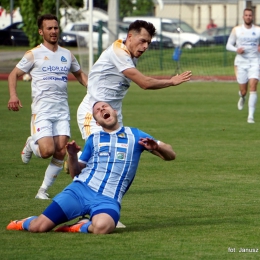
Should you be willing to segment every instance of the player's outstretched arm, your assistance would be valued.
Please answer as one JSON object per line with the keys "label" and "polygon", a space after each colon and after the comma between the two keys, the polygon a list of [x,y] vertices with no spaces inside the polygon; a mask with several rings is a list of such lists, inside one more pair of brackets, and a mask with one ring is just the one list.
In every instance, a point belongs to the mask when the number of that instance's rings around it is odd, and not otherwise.
{"label": "player's outstretched arm", "polygon": [[191,71],[187,71],[179,75],[177,75],[168,79],[157,79],[150,77],[146,76],[139,71],[135,68],[131,68],[123,71],[123,73],[126,77],[130,79],[143,89],[149,89],[153,90],[165,88],[172,86],[178,85],[184,82],[186,82],[190,80],[192,75]]}
{"label": "player's outstretched arm", "polygon": [[78,161],[78,157],[77,154],[81,149],[76,143],[74,140],[72,141],[67,143],[66,147],[68,155],[68,158],[69,172],[72,178],[73,178],[77,175],[79,175],[83,167],[82,167]]}
{"label": "player's outstretched arm", "polygon": [[8,102],[8,109],[14,111],[19,111],[19,107],[20,109],[22,106],[22,104],[17,95],[17,90],[16,92],[17,86],[17,79],[21,76],[25,74],[25,72],[15,67],[9,75],[8,79],[8,83],[9,89],[10,98]]}
{"label": "player's outstretched arm", "polygon": [[149,150],[155,155],[163,159],[168,161],[173,160],[176,158],[176,154],[173,150],[171,146],[171,145],[161,142],[157,142],[154,140],[150,138],[140,138],[139,143],[139,144],[143,146],[148,150]]}

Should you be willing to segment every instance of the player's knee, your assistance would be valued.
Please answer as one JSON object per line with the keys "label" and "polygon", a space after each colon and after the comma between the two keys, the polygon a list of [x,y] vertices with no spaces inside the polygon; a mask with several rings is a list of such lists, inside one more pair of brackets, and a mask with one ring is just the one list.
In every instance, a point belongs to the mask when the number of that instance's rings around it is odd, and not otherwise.
{"label": "player's knee", "polygon": [[41,156],[43,159],[46,159],[52,156],[53,156],[54,152],[54,149],[51,147],[47,148],[42,150],[40,150]]}
{"label": "player's knee", "polygon": [[60,156],[64,158],[66,154],[66,149],[64,149],[66,148],[62,149],[59,151],[58,151],[60,155]]}
{"label": "player's knee", "polygon": [[93,233],[96,234],[108,234],[112,232],[115,228],[115,227],[114,223],[110,223],[110,222],[99,220],[101,221],[96,221],[94,225],[92,222],[93,228]]}
{"label": "player's knee", "polygon": [[247,91],[245,90],[241,90],[240,92],[242,96],[245,96],[247,93]]}
{"label": "player's knee", "polygon": [[63,160],[65,158],[66,154],[66,149],[65,148],[63,149],[56,149],[53,155],[53,157],[58,158],[56,159]]}

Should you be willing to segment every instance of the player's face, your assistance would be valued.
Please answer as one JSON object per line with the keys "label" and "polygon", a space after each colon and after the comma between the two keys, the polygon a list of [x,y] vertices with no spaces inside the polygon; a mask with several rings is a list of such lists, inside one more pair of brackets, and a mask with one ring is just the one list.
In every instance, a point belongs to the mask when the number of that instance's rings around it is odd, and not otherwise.
{"label": "player's face", "polygon": [[140,32],[141,33],[138,33],[134,31],[128,33],[127,42],[127,47],[130,52],[132,57],[138,58],[146,51],[148,47],[151,42],[151,37],[147,30],[143,28],[142,28]]}
{"label": "player's face", "polygon": [[117,118],[117,114],[116,112],[108,103],[104,102],[99,102],[95,104],[93,108],[93,114],[96,120],[97,124],[103,127],[104,129],[115,130],[119,127],[118,125]]}
{"label": "player's face", "polygon": [[243,16],[244,23],[249,26],[253,23],[253,15],[251,11],[247,10],[245,10]]}
{"label": "player's face", "polygon": [[42,27],[42,29],[39,29],[39,34],[43,36],[43,40],[51,44],[55,44],[58,42],[59,34],[59,29],[58,22],[55,20],[43,20]]}

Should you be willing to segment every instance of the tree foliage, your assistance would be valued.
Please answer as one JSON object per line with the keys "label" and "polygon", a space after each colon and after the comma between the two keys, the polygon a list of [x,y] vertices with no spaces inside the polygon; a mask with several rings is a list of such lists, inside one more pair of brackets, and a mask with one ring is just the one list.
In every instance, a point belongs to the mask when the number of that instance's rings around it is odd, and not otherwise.
{"label": "tree foliage", "polygon": [[146,16],[153,15],[154,13],[154,4],[152,0],[136,0],[135,2],[131,0],[119,0],[119,16],[122,20],[125,16]]}
{"label": "tree foliage", "polygon": [[41,43],[42,39],[38,32],[37,20],[39,16],[48,13],[56,14],[56,5],[55,1],[51,0],[20,0],[20,11],[23,18],[23,21],[25,25],[23,29],[29,39],[30,47],[33,47]]}
{"label": "tree foliage", "polygon": [[135,16],[149,16],[153,15],[154,11],[154,4],[152,0],[137,0],[134,6],[132,15]]}
{"label": "tree foliage", "polygon": [[131,16],[132,14],[132,13],[134,6],[131,0],[123,0],[119,1],[119,16],[121,19],[126,16]]}

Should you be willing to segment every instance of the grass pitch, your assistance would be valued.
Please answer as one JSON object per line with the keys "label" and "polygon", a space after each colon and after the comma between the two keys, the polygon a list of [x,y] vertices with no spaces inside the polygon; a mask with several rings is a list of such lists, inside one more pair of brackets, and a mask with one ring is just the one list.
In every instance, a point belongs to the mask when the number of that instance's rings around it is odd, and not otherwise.
{"label": "grass pitch", "polygon": [[[41,213],[50,202],[33,199],[42,181],[49,160],[33,158],[28,165],[23,165],[20,158],[20,152],[29,134],[30,114],[30,83],[20,82],[17,91],[24,107],[18,112],[11,112],[7,110],[8,95],[7,82],[2,80],[0,90],[1,111],[0,116],[0,143],[1,147],[0,166],[1,178],[0,187],[1,191],[0,198],[1,203],[0,236],[1,259],[105,259],[109,260],[164,259],[208,259],[212,260],[227,259],[256,259],[260,257],[260,252],[248,253],[239,251],[246,249],[260,250],[259,220],[260,210],[259,138],[260,113],[258,108],[255,115],[255,124],[247,124],[247,104],[243,111],[238,111],[236,106],[238,99],[238,87],[236,83],[193,82],[157,91],[143,91],[135,85],[131,86],[123,104],[124,124],[137,127],[151,134],[156,138],[171,144],[178,155],[174,162],[165,162],[147,153],[142,156],[135,181],[123,200],[121,216],[121,220],[128,228],[118,229],[111,235],[71,234],[50,232],[41,234],[4,230],[11,219],[18,219]],[[76,82],[69,82],[69,101],[71,109],[71,123],[72,139],[83,145],[76,121],[76,110],[85,94],[84,88]],[[63,171],[49,191],[51,198],[72,181]]]}

